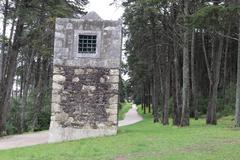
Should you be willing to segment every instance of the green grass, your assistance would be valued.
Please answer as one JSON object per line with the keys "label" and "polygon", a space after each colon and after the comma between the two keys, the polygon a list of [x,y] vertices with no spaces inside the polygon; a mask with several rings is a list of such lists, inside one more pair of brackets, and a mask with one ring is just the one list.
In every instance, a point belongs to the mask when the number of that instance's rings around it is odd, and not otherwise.
{"label": "green grass", "polygon": [[131,107],[131,103],[124,102],[126,103],[121,103],[121,109],[119,111],[118,116],[118,120],[123,120],[125,116],[125,115],[129,110]]}
{"label": "green grass", "polygon": [[8,150],[4,151],[0,151],[0,160],[240,160],[240,130],[232,128],[233,120],[232,122],[232,117],[228,117],[222,118],[217,126],[206,126],[203,119],[197,121],[191,120],[191,127],[181,128],[173,126],[163,126],[159,124],[153,124],[151,117],[149,114],[144,116],[144,121],[138,123],[130,126],[120,127],[118,135],[114,136],[99,138],[93,138],[70,142],[54,144],[42,145],[17,149]]}

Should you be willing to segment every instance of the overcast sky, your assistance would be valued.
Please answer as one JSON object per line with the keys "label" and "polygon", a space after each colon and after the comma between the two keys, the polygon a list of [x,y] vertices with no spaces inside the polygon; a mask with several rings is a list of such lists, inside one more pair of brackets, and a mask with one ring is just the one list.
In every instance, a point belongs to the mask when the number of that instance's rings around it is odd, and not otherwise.
{"label": "overcast sky", "polygon": [[87,6],[86,10],[89,11],[93,11],[97,12],[102,19],[107,20],[117,20],[122,17],[123,11],[124,9],[122,7],[118,7],[115,5],[109,5],[115,0],[89,0],[90,3]]}

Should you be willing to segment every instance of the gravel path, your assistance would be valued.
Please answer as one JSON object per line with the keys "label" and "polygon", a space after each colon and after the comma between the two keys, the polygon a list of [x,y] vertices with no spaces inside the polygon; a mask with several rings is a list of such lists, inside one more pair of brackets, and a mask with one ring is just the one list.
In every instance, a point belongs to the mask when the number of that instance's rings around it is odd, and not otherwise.
{"label": "gravel path", "polygon": [[[48,131],[40,131],[42,132],[29,133],[18,135],[8,136],[0,138],[0,150],[6,149],[17,148],[26,146],[30,146],[40,144],[44,144],[48,143]],[[124,120],[119,121],[119,126],[124,126],[134,124],[144,119],[137,113],[136,109],[137,109],[135,104],[133,104],[131,109],[126,113]]]}
{"label": "gravel path", "polygon": [[30,146],[39,144],[43,144],[48,143],[48,131],[40,131],[42,132],[28,133],[19,135],[7,136],[0,139],[0,150],[6,149],[17,148],[26,146]]}
{"label": "gravel path", "polygon": [[121,126],[124,126],[133,124],[143,120],[143,118],[137,113],[137,109],[136,104],[133,104],[131,109],[125,114],[124,120],[119,121],[118,123],[120,123],[117,125]]}

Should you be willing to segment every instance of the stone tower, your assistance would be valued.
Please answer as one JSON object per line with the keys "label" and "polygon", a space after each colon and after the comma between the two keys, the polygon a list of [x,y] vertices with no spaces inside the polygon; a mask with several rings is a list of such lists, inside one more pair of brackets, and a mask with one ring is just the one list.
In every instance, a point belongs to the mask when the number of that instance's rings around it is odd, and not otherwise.
{"label": "stone tower", "polygon": [[95,12],[91,12],[80,19],[57,18],[56,21],[55,32],[53,76],[52,95],[52,111],[49,138],[49,142],[55,142],[79,139],[83,138],[110,135],[115,135],[117,132],[117,117],[118,95],[119,71],[121,55],[121,25],[122,27],[121,21],[116,21],[102,20]]}

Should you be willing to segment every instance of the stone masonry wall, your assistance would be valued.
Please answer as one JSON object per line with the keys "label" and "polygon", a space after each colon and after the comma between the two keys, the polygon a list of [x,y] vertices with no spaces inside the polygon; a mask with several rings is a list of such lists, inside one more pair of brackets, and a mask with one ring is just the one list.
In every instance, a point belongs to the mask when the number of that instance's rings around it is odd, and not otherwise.
{"label": "stone masonry wall", "polygon": [[[52,90],[52,109],[51,122],[49,132],[49,142],[56,142],[79,139],[83,138],[110,135],[115,135],[117,131],[118,86],[119,80],[119,72],[121,57],[121,50],[122,34],[121,29],[122,21],[116,21],[102,20],[95,12],[89,13],[80,19],[56,18],[54,48],[54,57],[53,66],[54,70]],[[97,46],[95,54],[83,54],[78,52],[78,48],[79,42],[78,38],[80,34],[97,34]]]}
{"label": "stone masonry wall", "polygon": [[86,128],[91,129],[95,129],[109,127],[117,125],[117,115],[118,93],[119,69],[95,68],[80,68],[76,67],[56,66],[54,68],[53,84],[52,103],[52,110],[54,121],[63,128],[68,127],[82,129]]}

